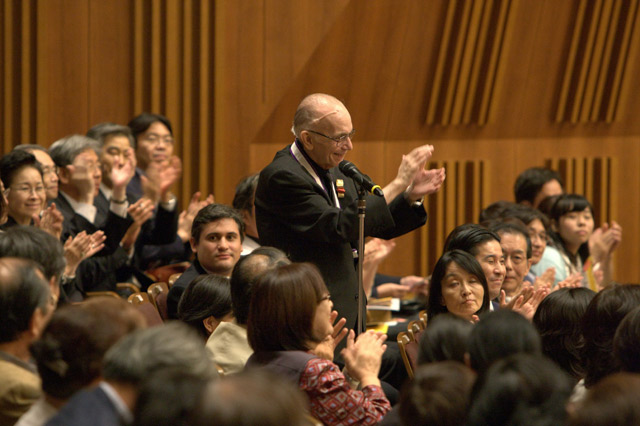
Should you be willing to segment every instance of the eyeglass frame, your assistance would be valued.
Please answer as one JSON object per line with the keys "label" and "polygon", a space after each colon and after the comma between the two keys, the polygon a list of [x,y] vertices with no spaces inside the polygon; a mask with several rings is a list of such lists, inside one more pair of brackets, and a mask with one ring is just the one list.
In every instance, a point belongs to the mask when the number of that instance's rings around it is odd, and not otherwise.
{"label": "eyeglass frame", "polygon": [[351,140],[357,131],[353,128],[352,131],[347,134],[343,135],[339,137],[332,137],[316,131],[308,129],[305,129],[306,131],[323,137],[333,141],[334,142],[338,145],[340,145],[346,143],[347,139]]}

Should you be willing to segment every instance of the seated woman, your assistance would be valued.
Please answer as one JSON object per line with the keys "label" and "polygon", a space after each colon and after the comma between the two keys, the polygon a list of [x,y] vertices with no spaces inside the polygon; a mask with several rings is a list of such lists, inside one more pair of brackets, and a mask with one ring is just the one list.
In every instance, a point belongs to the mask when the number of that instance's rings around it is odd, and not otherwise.
{"label": "seated woman", "polygon": [[41,166],[33,155],[24,151],[13,151],[0,158],[0,169],[8,203],[8,221],[1,226],[5,229],[17,225],[31,225],[33,216],[39,214],[43,209],[46,197]]}
{"label": "seated woman", "polygon": [[178,305],[178,318],[195,329],[203,338],[205,342],[221,322],[233,320],[233,315],[231,305],[231,296],[229,279],[225,277],[209,274],[199,276],[191,282],[183,294]]}
{"label": "seated woman", "polygon": [[553,236],[558,245],[565,264],[565,269],[571,273],[582,273],[584,285],[596,291],[611,284],[612,277],[612,255],[621,242],[622,228],[613,220],[610,226],[606,222],[601,227],[594,231],[593,207],[585,197],[577,194],[564,194],[559,196],[551,208],[550,215],[555,232]]}
{"label": "seated woman", "polygon": [[[310,414],[327,425],[348,424],[377,424],[390,408],[389,402],[383,394],[378,377],[382,355],[386,348],[383,343],[386,336],[370,332],[361,334],[355,342],[353,330],[349,334],[346,348],[341,351],[348,373],[343,374],[331,360],[320,358],[317,354],[330,358],[336,343],[332,337],[340,334],[332,325],[336,315],[327,289],[318,270],[310,263],[284,265],[268,272],[253,286],[248,322],[248,340],[255,353],[247,361],[247,368],[263,367],[296,383],[301,390],[305,392],[310,402]],[[354,379],[360,382],[361,391],[353,389],[351,383]]]}
{"label": "seated woman", "polygon": [[439,314],[448,312],[464,319],[471,321],[478,315],[489,309],[489,295],[486,278],[482,268],[476,259],[468,253],[460,250],[453,250],[444,253],[436,264],[432,275],[427,310],[428,317],[430,321]]}

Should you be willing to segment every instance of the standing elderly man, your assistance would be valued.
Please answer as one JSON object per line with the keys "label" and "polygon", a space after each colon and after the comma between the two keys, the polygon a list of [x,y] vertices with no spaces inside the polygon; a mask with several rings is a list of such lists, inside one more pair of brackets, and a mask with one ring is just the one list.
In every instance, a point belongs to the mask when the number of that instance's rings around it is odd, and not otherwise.
{"label": "standing elderly man", "polygon": [[[317,265],[331,293],[335,308],[341,316],[347,319],[346,327],[355,328],[358,314],[358,283],[354,259],[358,236],[357,190],[355,182],[340,171],[338,166],[352,146],[354,131],[350,115],[343,103],[334,97],[326,94],[312,94],[303,99],[296,111],[293,124],[294,142],[277,153],[272,163],[261,172],[255,199],[257,223],[261,244],[280,248],[295,262],[309,261]],[[433,153],[433,146],[426,145],[415,149],[403,158],[396,178],[384,188],[384,198],[368,195],[364,234],[388,239],[404,234],[426,223],[426,213],[422,204],[423,196],[438,191],[445,177],[444,170],[424,170],[424,166]]]}

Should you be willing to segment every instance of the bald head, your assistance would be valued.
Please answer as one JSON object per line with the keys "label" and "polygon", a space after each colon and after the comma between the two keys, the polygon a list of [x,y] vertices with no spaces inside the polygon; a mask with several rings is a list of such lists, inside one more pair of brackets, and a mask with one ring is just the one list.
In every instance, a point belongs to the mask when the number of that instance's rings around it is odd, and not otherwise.
{"label": "bald head", "polygon": [[317,93],[306,96],[297,107],[293,122],[292,131],[296,137],[300,138],[300,132],[305,129],[316,125],[320,123],[325,119],[333,115],[341,113],[348,113],[343,103],[333,96],[327,94]]}
{"label": "bald head", "polygon": [[272,247],[262,246],[240,260],[236,265],[233,271],[230,282],[233,311],[238,324],[245,325],[247,322],[252,287],[259,277],[269,270],[290,262],[285,253],[278,249]]}

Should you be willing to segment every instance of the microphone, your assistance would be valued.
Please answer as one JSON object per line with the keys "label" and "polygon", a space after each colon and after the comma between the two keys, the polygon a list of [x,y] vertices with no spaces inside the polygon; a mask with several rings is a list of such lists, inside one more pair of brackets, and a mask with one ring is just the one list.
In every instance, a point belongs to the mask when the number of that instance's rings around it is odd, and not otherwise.
{"label": "microphone", "polygon": [[361,173],[357,167],[352,163],[348,161],[344,160],[339,164],[339,169],[345,176],[352,178],[356,182],[361,185],[364,189],[374,195],[382,197],[384,196],[383,192],[380,186],[372,182],[368,177]]}

